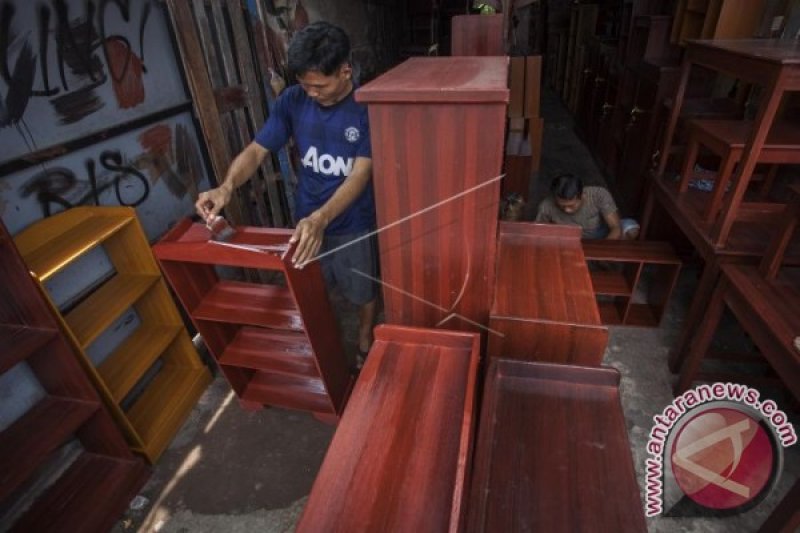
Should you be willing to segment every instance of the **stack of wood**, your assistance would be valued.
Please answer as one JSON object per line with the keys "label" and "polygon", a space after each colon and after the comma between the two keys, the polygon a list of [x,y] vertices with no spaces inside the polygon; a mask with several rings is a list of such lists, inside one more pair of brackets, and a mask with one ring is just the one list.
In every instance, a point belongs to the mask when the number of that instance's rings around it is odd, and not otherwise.
{"label": "stack of wood", "polygon": [[531,177],[539,170],[541,158],[541,147],[543,132],[543,120],[540,115],[541,69],[541,56],[510,57],[510,74],[509,78],[510,98],[508,109],[508,132],[505,150],[505,169],[506,177],[503,182],[502,197],[515,193],[527,200]]}

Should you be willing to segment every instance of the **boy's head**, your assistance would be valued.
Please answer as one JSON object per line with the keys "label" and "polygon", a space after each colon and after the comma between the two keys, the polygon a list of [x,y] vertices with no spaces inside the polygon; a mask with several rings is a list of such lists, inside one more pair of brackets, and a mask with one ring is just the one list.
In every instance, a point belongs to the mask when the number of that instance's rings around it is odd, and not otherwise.
{"label": "boy's head", "polygon": [[288,66],[308,95],[322,106],[330,106],[342,100],[352,90],[352,67],[349,61],[350,55],[350,41],[343,29],[321,20],[307,26],[295,34],[288,48]]}
{"label": "boy's head", "polygon": [[555,178],[551,185],[551,189],[556,205],[563,211],[568,214],[572,214],[578,211],[582,204],[583,183],[581,179],[571,174],[562,174]]}

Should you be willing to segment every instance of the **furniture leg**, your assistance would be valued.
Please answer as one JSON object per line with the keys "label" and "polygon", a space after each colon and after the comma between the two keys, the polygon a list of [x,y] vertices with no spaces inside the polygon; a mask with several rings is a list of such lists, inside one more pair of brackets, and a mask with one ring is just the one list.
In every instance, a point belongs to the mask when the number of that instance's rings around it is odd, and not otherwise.
{"label": "furniture leg", "polygon": [[674,99],[672,109],[668,121],[662,144],[658,167],[655,174],[656,178],[660,178],[664,172],[672,145],[673,138],[683,102],[691,68],[691,62],[685,57],[682,63],[680,79],[677,92]]}
{"label": "furniture leg", "polygon": [[744,151],[738,170],[734,188],[728,196],[722,215],[711,230],[711,241],[716,246],[720,246],[725,243],[738,213],[738,209],[746,191],[753,171],[782,98],[788,74],[782,70],[770,83],[764,85],[764,94],[769,96],[766,102],[760,106],[760,109]]}
{"label": "furniture leg", "polygon": [[700,281],[696,290],[688,313],[684,320],[679,341],[669,357],[669,367],[672,372],[676,372],[680,369],[683,362],[684,354],[687,354],[697,325],[702,319],[706,311],[706,307],[720,274],[720,268],[715,258],[710,258],[706,261]]}
{"label": "furniture leg", "polygon": [[679,193],[685,193],[688,189],[689,183],[694,174],[694,170],[699,148],[699,142],[694,135],[690,135],[690,139],[687,148],[682,169],[680,174]]}
{"label": "furniture leg", "polygon": [[721,207],[725,193],[736,163],[736,159],[731,150],[727,150],[722,156],[719,169],[712,192],[711,199],[706,209],[705,220],[709,222],[713,221],[717,216]]}
{"label": "furniture leg", "polygon": [[678,381],[674,388],[674,395],[680,395],[690,387],[696,375],[707,352],[721,318],[724,308],[724,294],[727,284],[723,278],[718,285],[712,296],[701,323],[695,336],[689,352],[684,359]]}

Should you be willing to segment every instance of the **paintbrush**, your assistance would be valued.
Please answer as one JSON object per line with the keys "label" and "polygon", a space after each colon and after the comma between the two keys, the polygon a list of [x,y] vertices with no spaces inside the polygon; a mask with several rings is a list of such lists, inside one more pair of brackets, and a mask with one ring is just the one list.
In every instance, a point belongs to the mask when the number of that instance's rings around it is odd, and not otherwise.
{"label": "paintbrush", "polygon": [[234,229],[222,215],[216,215],[207,220],[206,225],[210,232],[212,240],[223,242],[229,241],[233,236],[236,233]]}

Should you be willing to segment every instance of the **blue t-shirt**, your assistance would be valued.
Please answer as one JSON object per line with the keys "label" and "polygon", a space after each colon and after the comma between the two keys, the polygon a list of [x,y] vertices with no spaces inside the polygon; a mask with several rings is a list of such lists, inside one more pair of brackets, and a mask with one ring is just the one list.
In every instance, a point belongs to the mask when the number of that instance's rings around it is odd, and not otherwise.
{"label": "blue t-shirt", "polygon": [[[321,106],[308,96],[299,84],[286,89],[277,100],[273,110],[264,126],[255,137],[255,142],[273,152],[283,148],[291,135],[299,150],[301,161],[296,198],[296,215],[299,219],[304,218],[323,205],[335,192],[352,170],[356,157],[371,157],[371,149],[367,107],[354,101],[353,90],[347,97],[333,106],[325,107]],[[325,233],[332,235],[350,234],[373,229],[375,225],[375,209],[373,189],[371,181],[352,204],[327,226]]]}

